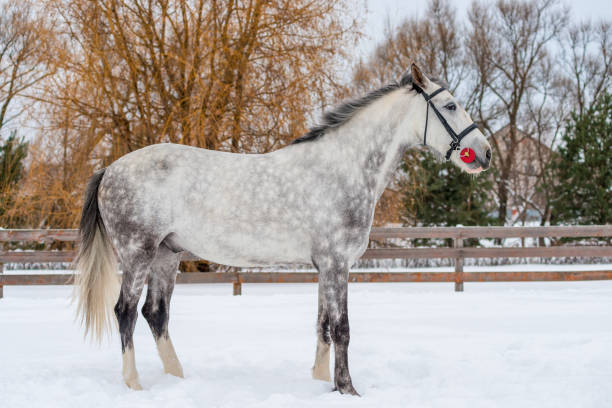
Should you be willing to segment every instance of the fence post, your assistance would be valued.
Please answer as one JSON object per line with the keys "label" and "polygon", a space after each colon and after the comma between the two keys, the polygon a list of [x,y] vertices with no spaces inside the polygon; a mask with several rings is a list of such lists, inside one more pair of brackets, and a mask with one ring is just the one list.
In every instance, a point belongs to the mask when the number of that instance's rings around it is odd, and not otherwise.
{"label": "fence post", "polygon": [[[4,298],[3,297],[3,286],[0,282],[0,299]],[[0,263],[0,275],[3,274],[3,265],[4,264]]]}
{"label": "fence post", "polygon": [[[455,292],[463,292],[464,285],[463,264],[463,256],[459,256],[455,258]],[[463,238],[459,237],[453,239],[453,246],[456,248],[463,248]]]}
{"label": "fence post", "polygon": [[235,279],[233,282],[233,295],[236,296],[241,295],[241,289],[242,287],[240,277],[238,273],[236,273]]}

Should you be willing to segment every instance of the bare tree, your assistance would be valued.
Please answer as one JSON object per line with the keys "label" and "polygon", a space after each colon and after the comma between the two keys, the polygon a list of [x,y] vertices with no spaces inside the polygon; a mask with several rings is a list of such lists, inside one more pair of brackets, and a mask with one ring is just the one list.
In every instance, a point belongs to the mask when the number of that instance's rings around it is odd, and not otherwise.
{"label": "bare tree", "polygon": [[563,53],[560,77],[560,86],[565,91],[565,95],[570,97],[567,102],[581,114],[606,90],[612,85],[612,27],[609,21],[602,21],[596,24],[589,22],[583,22],[571,25],[565,34],[560,40],[560,46]]}
{"label": "bare tree", "polygon": [[63,68],[78,86],[61,81],[53,91],[62,103],[98,129],[91,147],[107,141],[113,147],[109,159],[114,159],[128,152],[149,144],[165,141],[232,151],[266,151],[279,146],[303,132],[312,106],[324,104],[327,92],[334,84],[335,71],[343,53],[342,45],[355,36],[356,21],[340,17],[341,4],[330,0],[296,1],[233,0],[229,1],[109,0],[93,2],[85,0],[51,1],[63,18],[72,50]]}
{"label": "bare tree", "polygon": [[49,20],[40,15],[40,10],[36,9],[31,1],[25,0],[9,0],[0,5],[0,131],[12,119],[19,116],[27,104],[26,100],[21,100],[19,106],[15,105],[16,100],[20,97],[26,96],[26,92],[54,72],[50,60],[48,43],[50,34]]}
{"label": "bare tree", "polygon": [[511,181],[517,169],[519,146],[535,132],[529,119],[533,114],[533,105],[538,105],[542,108],[547,96],[541,80],[550,66],[549,58],[554,40],[559,38],[568,22],[568,11],[555,0],[514,1],[499,0],[493,8],[487,4],[475,2],[468,14],[470,24],[468,46],[470,60],[474,65],[477,81],[476,103],[472,109],[482,128],[491,136],[502,126],[507,126],[508,131],[501,137],[491,137],[494,154],[493,170],[495,179],[495,192],[499,210],[499,222],[503,224],[507,221],[508,204],[513,194]]}
{"label": "bare tree", "polygon": [[108,164],[126,153],[153,143],[171,142],[234,152],[265,152],[282,146],[305,132],[311,112],[326,105],[329,96],[338,84],[348,45],[357,38],[358,10],[334,0],[175,0],[46,0],[47,11],[58,20],[57,35],[63,47],[55,49],[60,62],[58,74],[45,81],[43,130],[33,147],[27,181],[16,212],[29,212],[31,225],[73,226],[77,221],[80,192],[93,167]]}
{"label": "bare tree", "polygon": [[18,190],[23,187],[22,178],[27,148],[27,144],[17,130],[18,119],[23,119],[25,111],[32,106],[37,94],[37,85],[54,73],[54,59],[49,51],[52,40],[52,21],[42,14],[37,4],[27,0],[7,0],[0,5],[0,147],[2,147],[0,173],[0,225],[5,226],[18,226],[22,217],[10,215],[10,210],[16,208]]}
{"label": "bare tree", "polygon": [[366,62],[360,61],[357,66],[352,81],[353,93],[362,93],[393,80],[397,80],[412,62],[416,62],[428,72],[448,82],[450,86],[451,91],[455,91],[462,81],[464,72],[463,63],[465,53],[460,39],[461,31],[456,19],[456,11],[447,0],[431,0],[424,16],[409,18],[396,27],[387,27],[384,42],[377,46],[372,56]]}

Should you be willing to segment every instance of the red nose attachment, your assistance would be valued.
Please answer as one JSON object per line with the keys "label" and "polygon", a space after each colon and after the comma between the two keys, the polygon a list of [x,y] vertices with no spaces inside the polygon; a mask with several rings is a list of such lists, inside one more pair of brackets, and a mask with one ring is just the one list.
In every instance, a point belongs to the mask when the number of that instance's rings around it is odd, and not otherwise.
{"label": "red nose attachment", "polygon": [[460,155],[461,160],[466,163],[470,163],[474,161],[475,159],[475,153],[473,149],[469,148],[465,148],[461,150]]}

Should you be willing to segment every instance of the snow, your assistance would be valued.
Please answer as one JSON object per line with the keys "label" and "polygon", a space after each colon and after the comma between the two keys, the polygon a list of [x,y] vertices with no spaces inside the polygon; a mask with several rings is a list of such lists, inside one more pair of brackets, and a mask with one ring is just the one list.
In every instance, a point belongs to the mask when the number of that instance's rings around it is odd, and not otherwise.
{"label": "snow", "polygon": [[142,316],[138,319],[135,336],[136,358],[144,391],[134,392],[122,385],[118,336],[100,347],[83,342],[80,328],[73,321],[73,310],[69,303],[70,287],[4,287],[5,298],[0,300],[0,407],[331,407],[612,407],[612,281],[586,282],[522,283],[466,283],[464,293],[454,293],[452,284],[349,284],[349,310],[351,326],[350,366],[354,385],[363,397],[343,396],[330,391],[332,385],[309,378],[315,352],[316,284],[243,284],[243,296],[231,297],[231,285],[178,285],[173,298],[170,332],[185,370],[185,380],[163,374],[151,334]]}

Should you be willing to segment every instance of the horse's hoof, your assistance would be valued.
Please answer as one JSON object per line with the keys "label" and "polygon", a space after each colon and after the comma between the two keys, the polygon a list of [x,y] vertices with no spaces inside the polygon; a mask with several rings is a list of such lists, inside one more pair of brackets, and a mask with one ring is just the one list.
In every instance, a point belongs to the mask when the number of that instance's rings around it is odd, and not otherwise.
{"label": "horse's hoof", "polygon": [[143,388],[140,384],[138,380],[126,380],[125,383],[130,389],[137,391],[143,390]]}
{"label": "horse's hoof", "polygon": [[341,394],[345,394],[354,395],[360,397],[361,397],[359,393],[355,390],[353,386],[349,383],[341,387],[337,386],[333,389],[333,391],[337,391]]}
{"label": "horse's hoof", "polygon": [[183,373],[181,370],[180,372],[174,373],[168,373],[176,377],[183,379],[185,378]]}
{"label": "horse's hoof", "polygon": [[176,366],[170,367],[164,370],[166,374],[169,374],[179,378],[184,379],[184,375],[182,367],[179,365],[180,366]]}

